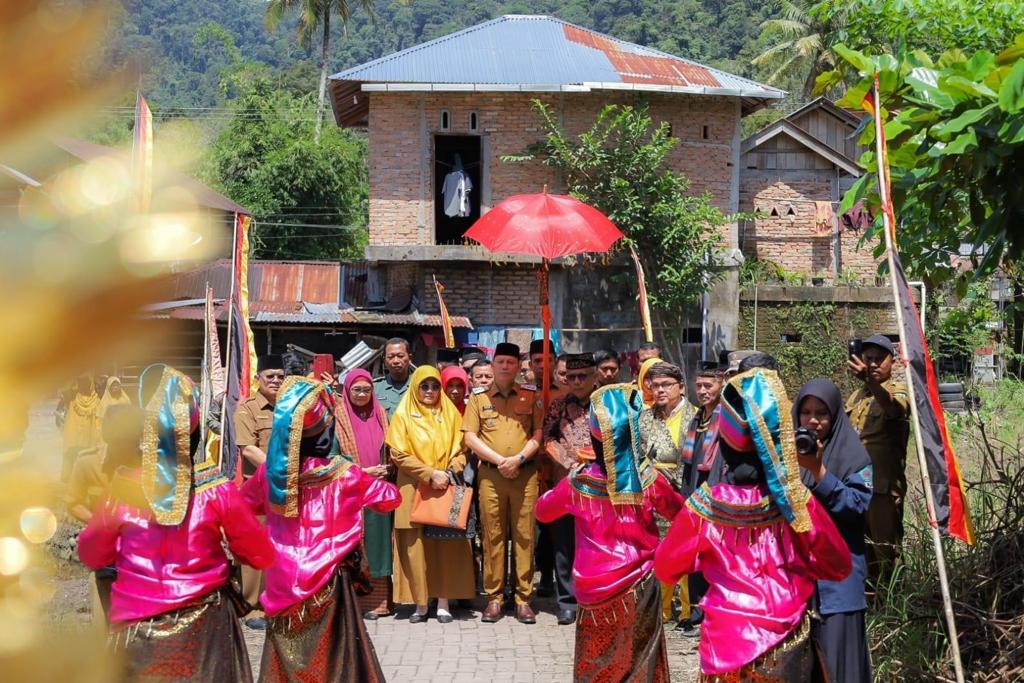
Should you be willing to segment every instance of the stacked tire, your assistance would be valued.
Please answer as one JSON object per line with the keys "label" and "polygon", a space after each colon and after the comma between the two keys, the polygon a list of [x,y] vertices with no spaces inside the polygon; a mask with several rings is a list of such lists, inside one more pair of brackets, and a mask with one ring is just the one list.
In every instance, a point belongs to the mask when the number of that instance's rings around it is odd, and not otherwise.
{"label": "stacked tire", "polygon": [[939,383],[938,388],[940,401],[945,412],[956,413],[961,413],[966,411],[966,403],[963,383]]}

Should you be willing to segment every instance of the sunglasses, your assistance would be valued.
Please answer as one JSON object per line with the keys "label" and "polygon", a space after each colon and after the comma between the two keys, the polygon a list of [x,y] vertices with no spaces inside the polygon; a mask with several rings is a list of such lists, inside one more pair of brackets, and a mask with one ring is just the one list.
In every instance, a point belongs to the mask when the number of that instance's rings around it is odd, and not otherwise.
{"label": "sunglasses", "polygon": [[440,392],[441,388],[440,384],[436,382],[425,382],[420,384],[418,388],[420,392],[427,393],[435,393]]}
{"label": "sunglasses", "polygon": [[278,380],[283,380],[285,377],[285,373],[281,372],[282,373],[266,374],[261,375],[263,379],[267,381]]}

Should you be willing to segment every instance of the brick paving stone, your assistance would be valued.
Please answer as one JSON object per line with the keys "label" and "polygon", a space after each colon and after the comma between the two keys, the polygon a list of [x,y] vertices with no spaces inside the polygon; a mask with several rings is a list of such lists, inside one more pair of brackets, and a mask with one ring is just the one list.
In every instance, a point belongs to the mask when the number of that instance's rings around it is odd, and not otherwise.
{"label": "brick paving stone", "polygon": [[[536,625],[521,625],[508,615],[495,625],[479,622],[479,606],[475,611],[457,610],[455,622],[443,626],[432,618],[425,624],[409,624],[407,619],[388,617],[366,623],[387,680],[393,683],[464,683],[559,683],[572,681],[575,626],[558,626],[549,601],[537,600],[533,605],[540,610]],[[697,641],[672,630],[665,630],[672,682],[695,681],[698,667]],[[264,637],[263,633],[245,628],[246,641],[256,677]]]}

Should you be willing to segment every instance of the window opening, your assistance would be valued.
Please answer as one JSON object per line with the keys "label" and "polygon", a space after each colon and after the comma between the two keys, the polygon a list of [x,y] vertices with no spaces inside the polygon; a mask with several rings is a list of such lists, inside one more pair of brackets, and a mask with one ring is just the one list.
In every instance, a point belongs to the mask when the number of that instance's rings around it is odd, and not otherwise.
{"label": "window opening", "polygon": [[465,233],[480,216],[481,176],[481,136],[434,135],[434,219],[436,244],[462,244]]}
{"label": "window opening", "polygon": [[450,113],[446,110],[442,110],[440,119],[440,128],[443,130],[450,130]]}
{"label": "window opening", "polygon": [[476,112],[471,112],[469,116],[469,130],[474,132],[478,130],[478,116]]}
{"label": "window opening", "polygon": [[710,138],[709,131],[709,126],[705,125],[703,126],[702,127],[702,139],[706,140]]}

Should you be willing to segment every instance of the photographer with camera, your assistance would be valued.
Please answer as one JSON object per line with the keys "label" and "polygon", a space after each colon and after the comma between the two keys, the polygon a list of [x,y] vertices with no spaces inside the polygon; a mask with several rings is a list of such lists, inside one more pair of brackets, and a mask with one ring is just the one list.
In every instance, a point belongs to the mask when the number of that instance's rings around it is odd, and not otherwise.
{"label": "photographer with camera", "polygon": [[817,581],[813,604],[818,617],[812,621],[812,635],[823,657],[828,680],[846,683],[868,682],[872,680],[865,621],[866,602],[865,515],[872,497],[872,467],[870,458],[843,409],[841,393],[834,383],[826,379],[814,379],[803,386],[793,403],[794,438],[802,480],[832,519],[849,548],[852,561],[852,572],[842,581]]}
{"label": "photographer with camera", "polygon": [[907,387],[893,378],[894,351],[892,342],[884,335],[874,335],[861,342],[857,339],[850,341],[849,368],[853,375],[864,382],[863,386],[848,398],[845,409],[872,461],[874,477],[872,498],[867,515],[868,556],[869,574],[875,580],[885,582],[897,559],[903,538],[903,503],[907,488],[905,472],[909,432],[909,400]]}

